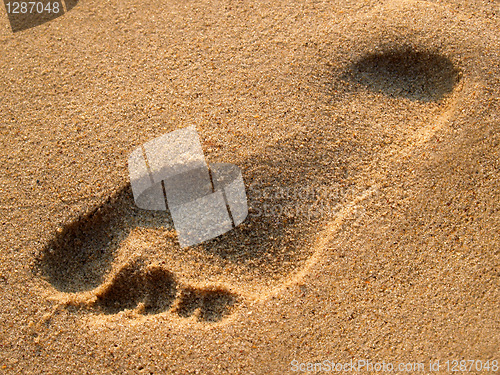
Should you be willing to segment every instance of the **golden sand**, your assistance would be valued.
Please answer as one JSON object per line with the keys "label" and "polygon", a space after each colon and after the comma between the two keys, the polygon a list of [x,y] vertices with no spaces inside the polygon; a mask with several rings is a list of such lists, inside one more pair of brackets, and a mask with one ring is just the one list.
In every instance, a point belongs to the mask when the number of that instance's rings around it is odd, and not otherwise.
{"label": "golden sand", "polygon": [[[491,361],[500,361],[499,229],[500,225],[500,33],[498,1],[310,1],[132,2],[82,1],[65,14],[41,25],[13,33],[5,12],[0,19],[0,128],[3,139],[0,155],[1,260],[0,265],[0,374],[277,374],[294,373],[293,363],[368,361],[375,363],[423,363],[425,374],[438,359],[441,373],[447,373],[446,360]],[[241,167],[247,190],[250,215],[240,227],[204,244],[180,249],[169,212],[147,212],[134,207],[126,163],[131,150],[161,134],[192,125],[198,130],[208,162],[229,162]]]}

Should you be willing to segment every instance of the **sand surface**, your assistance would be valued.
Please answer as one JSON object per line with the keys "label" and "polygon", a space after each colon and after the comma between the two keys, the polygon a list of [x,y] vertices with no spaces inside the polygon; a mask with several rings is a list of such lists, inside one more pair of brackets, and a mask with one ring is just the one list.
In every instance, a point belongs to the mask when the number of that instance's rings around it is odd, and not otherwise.
{"label": "sand surface", "polygon": [[[438,373],[448,373],[445,361],[459,360],[490,361],[490,370],[475,373],[495,373],[492,360],[500,361],[500,22],[498,1],[201,1],[81,1],[65,14],[41,25],[13,33],[5,11],[0,17],[0,219],[0,374],[294,374],[292,363],[370,361],[374,363],[424,363],[423,373],[430,373],[429,361],[442,363]],[[181,250],[168,212],[147,212],[134,207],[126,162],[131,150],[160,135],[192,124],[198,130],[208,162],[231,162],[242,169],[251,213],[241,226],[214,240]],[[378,372],[362,367],[358,373]]]}

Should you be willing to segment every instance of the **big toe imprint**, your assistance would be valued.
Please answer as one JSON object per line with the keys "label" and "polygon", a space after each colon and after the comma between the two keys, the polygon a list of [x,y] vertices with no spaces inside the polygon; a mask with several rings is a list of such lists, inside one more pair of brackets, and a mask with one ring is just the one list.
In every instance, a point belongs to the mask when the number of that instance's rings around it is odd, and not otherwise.
{"label": "big toe imprint", "polygon": [[[68,295],[92,294],[83,304],[91,311],[113,314],[129,308],[146,315],[167,311],[181,318],[193,317],[199,321],[212,322],[223,319],[244,299],[261,299],[288,283],[296,281],[300,272],[321,249],[317,245],[321,230],[328,227],[339,214],[366,195],[366,190],[385,177],[381,171],[372,178],[374,165],[395,158],[429,139],[433,133],[445,124],[458,100],[461,74],[452,52],[429,47],[406,25],[402,35],[400,25],[384,25],[399,35],[387,45],[385,32],[368,34],[361,28],[356,38],[345,38],[322,49],[331,52],[317,58],[318,80],[310,84],[319,94],[304,100],[311,100],[311,111],[317,113],[316,122],[305,130],[290,131],[289,137],[234,161],[243,171],[249,203],[249,215],[244,223],[224,235],[199,245],[181,249],[177,242],[169,212],[139,210],[135,207],[130,187],[126,186],[99,207],[59,229],[42,251],[37,267],[54,288]],[[429,39],[440,40],[440,45],[453,44],[449,36],[443,38],[437,31],[450,25],[445,14],[440,25],[417,24],[420,33],[429,33]],[[391,17],[393,8],[363,18],[355,22],[380,28],[380,22],[400,22]],[[422,5],[404,4],[401,11],[406,15],[402,22],[422,17]],[[348,55],[335,51],[346,46],[352,47]],[[412,10],[418,17],[407,17]],[[322,59],[332,60],[324,65]]]}

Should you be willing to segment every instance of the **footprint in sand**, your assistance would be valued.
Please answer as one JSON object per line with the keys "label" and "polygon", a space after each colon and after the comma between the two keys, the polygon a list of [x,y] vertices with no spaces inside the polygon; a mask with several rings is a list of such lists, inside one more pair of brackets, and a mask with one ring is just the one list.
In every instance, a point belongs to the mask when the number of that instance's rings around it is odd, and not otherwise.
{"label": "footprint in sand", "polygon": [[[450,36],[442,37],[439,32],[452,21],[441,8],[427,3],[408,2],[362,16],[353,22],[353,28],[360,27],[357,40],[339,39],[316,56],[318,69],[316,89],[327,93],[322,98],[336,116],[317,124],[236,161],[242,172],[246,184],[250,213],[244,223],[224,235],[199,245],[181,249],[178,244],[170,214],[166,211],[145,211],[135,207],[130,185],[125,186],[100,206],[58,229],[39,257],[36,268],[64,298],[82,306],[81,313],[116,314],[128,309],[143,315],[167,313],[182,319],[194,319],[201,322],[218,322],[231,315],[242,302],[263,299],[298,279],[318,256],[325,238],[333,233],[334,224],[371,193],[384,177],[384,168],[390,168],[390,162],[425,142],[450,118],[463,86],[460,70],[443,46],[453,42]],[[429,40],[438,40],[438,48],[412,40],[411,12],[423,8],[443,14],[442,25],[414,25],[420,33],[429,33]],[[384,42],[388,32],[398,33],[397,44]],[[366,26],[372,25],[381,32],[362,33]],[[409,126],[404,120],[410,117],[420,119]],[[347,47],[352,48],[348,54],[338,53]],[[372,172],[374,167],[379,171],[375,180]],[[335,62],[335,69],[328,64],[329,59]],[[398,12],[407,16],[397,18]],[[464,36],[457,32],[457,40]]]}

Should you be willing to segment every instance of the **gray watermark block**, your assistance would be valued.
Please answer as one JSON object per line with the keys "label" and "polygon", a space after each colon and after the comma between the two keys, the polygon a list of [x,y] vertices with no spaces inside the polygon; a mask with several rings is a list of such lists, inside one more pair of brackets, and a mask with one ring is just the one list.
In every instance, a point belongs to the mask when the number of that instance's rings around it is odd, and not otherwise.
{"label": "gray watermark block", "polygon": [[130,154],[128,163],[131,185],[136,205],[140,208],[148,210],[164,210],[169,209],[176,229],[181,247],[185,247],[198,244],[227,232],[244,221],[248,214],[247,198],[241,172],[237,166],[225,163],[207,164],[196,129],[192,126],[165,134],[152,140],[137,148]]}

